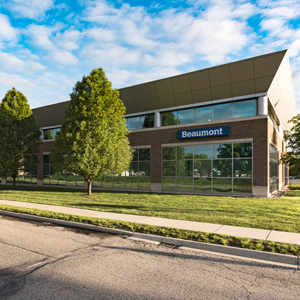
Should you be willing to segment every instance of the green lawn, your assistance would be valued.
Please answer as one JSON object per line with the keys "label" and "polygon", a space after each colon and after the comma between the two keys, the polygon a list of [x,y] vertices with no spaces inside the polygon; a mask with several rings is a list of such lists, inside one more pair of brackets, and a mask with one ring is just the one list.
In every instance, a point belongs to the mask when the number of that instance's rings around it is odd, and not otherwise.
{"label": "green lawn", "polygon": [[84,191],[59,188],[49,188],[26,186],[18,186],[16,192],[7,186],[0,186],[0,199],[5,200],[14,200],[26,202],[49,204],[95,210],[122,213],[178,219],[204,222],[231,225],[295,232],[300,232],[300,190],[292,190],[287,195],[280,199],[244,198],[232,197],[185,195],[115,192],[106,192],[93,190],[94,197],[89,197],[83,196]]}

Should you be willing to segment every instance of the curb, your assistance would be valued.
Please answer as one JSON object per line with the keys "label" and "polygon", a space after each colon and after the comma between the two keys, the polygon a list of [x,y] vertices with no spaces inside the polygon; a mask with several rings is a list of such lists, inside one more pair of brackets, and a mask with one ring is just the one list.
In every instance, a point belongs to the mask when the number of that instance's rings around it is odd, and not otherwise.
{"label": "curb", "polygon": [[41,222],[45,222],[61,226],[94,231],[111,234],[128,236],[129,239],[146,242],[151,242],[157,244],[157,245],[161,243],[177,246],[181,249],[186,250],[193,250],[225,256],[233,258],[244,259],[257,262],[286,267],[299,269],[299,260],[297,256],[288,255],[248,249],[234,247],[193,241],[147,234],[138,233],[117,229],[103,227],[94,225],[61,220],[42,217],[27,214],[4,211],[0,211],[0,215],[22,219]]}

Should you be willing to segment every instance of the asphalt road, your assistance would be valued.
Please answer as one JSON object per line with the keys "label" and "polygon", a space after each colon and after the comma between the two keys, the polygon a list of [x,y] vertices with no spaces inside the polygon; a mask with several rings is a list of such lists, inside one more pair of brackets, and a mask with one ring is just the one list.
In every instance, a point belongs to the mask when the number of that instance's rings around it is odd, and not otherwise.
{"label": "asphalt road", "polygon": [[300,299],[300,271],[239,260],[225,258],[191,250],[172,249],[165,246],[159,246],[108,234],[85,232],[55,226],[45,223],[26,222],[0,216],[0,299],[20,300],[51,299],[81,300],[96,299],[223,299]]}

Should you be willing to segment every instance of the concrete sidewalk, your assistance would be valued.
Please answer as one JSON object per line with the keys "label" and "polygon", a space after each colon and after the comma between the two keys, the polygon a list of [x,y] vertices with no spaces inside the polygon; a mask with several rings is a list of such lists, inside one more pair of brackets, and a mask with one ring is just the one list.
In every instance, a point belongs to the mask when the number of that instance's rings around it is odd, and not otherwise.
{"label": "concrete sidewalk", "polygon": [[233,236],[257,239],[271,241],[296,244],[300,246],[300,233],[283,232],[279,231],[232,226],[197,222],[162,218],[141,216],[137,215],[122,214],[105,212],[74,208],[50,205],[14,201],[0,200],[0,204],[37,209],[46,210],[55,212],[71,214],[81,216],[115,220],[133,222],[144,224],[162,226],[181,229],[199,231],[211,233],[224,234]]}

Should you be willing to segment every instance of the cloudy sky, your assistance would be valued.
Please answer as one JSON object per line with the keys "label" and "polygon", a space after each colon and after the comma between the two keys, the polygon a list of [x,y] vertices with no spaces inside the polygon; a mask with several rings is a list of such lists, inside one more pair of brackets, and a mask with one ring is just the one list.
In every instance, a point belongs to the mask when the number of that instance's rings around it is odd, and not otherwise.
{"label": "cloudy sky", "polygon": [[290,61],[298,110],[300,113],[300,0],[262,0],[258,1],[228,0],[145,1],[123,0],[118,1],[94,0],[0,0],[0,100],[4,97],[5,93],[14,86],[25,94],[32,108],[68,100],[76,81],[89,74],[93,68],[103,67],[114,87],[118,88],[179,74],[285,49],[289,50]]}

